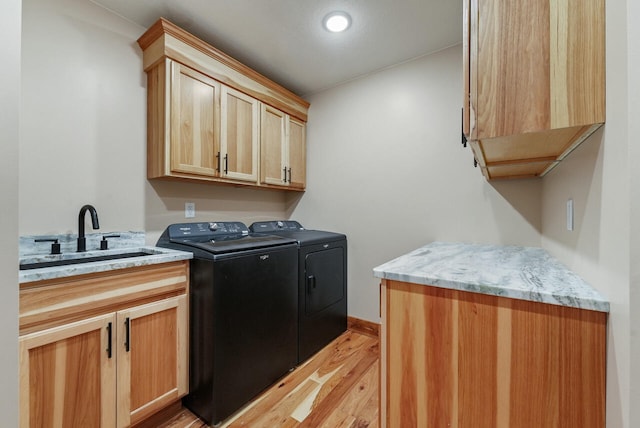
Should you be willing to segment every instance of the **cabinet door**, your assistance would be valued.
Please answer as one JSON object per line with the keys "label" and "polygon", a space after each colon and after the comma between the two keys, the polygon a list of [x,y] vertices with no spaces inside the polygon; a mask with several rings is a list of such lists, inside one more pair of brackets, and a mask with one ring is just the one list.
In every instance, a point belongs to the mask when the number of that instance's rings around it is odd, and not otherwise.
{"label": "cabinet door", "polygon": [[109,339],[115,339],[115,315],[112,313],[26,335],[19,338],[20,354],[20,427],[115,427],[116,377],[116,363],[115,342]]}
{"label": "cabinet door", "polygon": [[225,178],[254,182],[258,181],[257,168],[259,117],[259,104],[257,100],[243,93],[222,85],[221,96],[221,141],[222,169],[221,176]]}
{"label": "cabinet door", "polygon": [[284,112],[262,103],[261,112],[261,183],[276,185],[287,185],[286,165],[287,149],[286,144],[288,117]]}
{"label": "cabinet door", "polygon": [[217,176],[219,171],[219,145],[218,138],[220,126],[220,83],[181,64],[171,61],[170,132],[170,155],[171,171],[181,173],[212,177]]}
{"label": "cabinet door", "polygon": [[186,294],[126,310],[117,312],[117,321],[118,341],[117,345],[118,361],[118,427],[125,427],[140,421],[186,394],[188,390],[187,332],[188,327]]}
{"label": "cabinet door", "polygon": [[601,428],[605,427],[606,393],[606,335],[607,313],[394,281],[383,281],[382,297],[381,376],[381,415],[381,427],[439,427],[456,426],[460,428],[490,427],[494,428],[562,428],[566,427]]}
{"label": "cabinet door", "polygon": [[304,189],[306,185],[306,125],[298,120],[291,118],[289,122],[288,145],[288,164],[289,186],[297,188]]}

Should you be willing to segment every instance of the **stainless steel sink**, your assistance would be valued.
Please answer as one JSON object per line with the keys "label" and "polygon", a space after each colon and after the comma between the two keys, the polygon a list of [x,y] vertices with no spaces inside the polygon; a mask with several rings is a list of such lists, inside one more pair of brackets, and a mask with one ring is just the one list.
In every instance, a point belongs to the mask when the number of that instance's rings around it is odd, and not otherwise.
{"label": "stainless steel sink", "polygon": [[154,253],[139,251],[133,251],[135,252],[109,254],[90,256],[80,255],[76,256],[72,255],[53,260],[40,261],[22,261],[19,266],[19,270],[26,270],[43,268],[65,266],[69,265],[89,263],[93,262],[114,260],[147,256],[151,255]]}

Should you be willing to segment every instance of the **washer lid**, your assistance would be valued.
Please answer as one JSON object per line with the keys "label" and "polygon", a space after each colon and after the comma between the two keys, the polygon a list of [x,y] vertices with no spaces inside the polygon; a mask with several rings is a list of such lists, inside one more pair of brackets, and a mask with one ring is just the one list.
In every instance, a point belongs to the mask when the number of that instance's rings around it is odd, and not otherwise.
{"label": "washer lid", "polygon": [[197,238],[171,239],[170,242],[176,244],[180,244],[184,246],[200,249],[212,254],[221,254],[255,249],[266,248],[295,243],[294,239],[278,236],[258,234],[250,234],[242,236],[219,236],[214,239],[205,240]]}

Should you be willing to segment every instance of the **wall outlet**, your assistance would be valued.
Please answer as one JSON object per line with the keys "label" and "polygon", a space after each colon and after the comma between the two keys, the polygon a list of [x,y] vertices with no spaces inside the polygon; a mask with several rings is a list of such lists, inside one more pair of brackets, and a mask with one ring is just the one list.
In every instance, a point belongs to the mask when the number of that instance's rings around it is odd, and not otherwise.
{"label": "wall outlet", "polygon": [[566,226],[568,231],[573,231],[574,229],[574,212],[573,199],[569,199],[567,200],[566,209]]}
{"label": "wall outlet", "polygon": [[195,203],[191,202],[186,202],[185,205],[185,218],[194,218],[195,216]]}

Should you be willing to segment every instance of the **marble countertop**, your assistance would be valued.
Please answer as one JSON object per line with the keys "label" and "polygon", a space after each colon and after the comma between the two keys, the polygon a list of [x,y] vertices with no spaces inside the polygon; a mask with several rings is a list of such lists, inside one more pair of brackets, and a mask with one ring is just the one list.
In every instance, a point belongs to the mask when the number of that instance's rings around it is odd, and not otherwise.
{"label": "marble countertop", "polygon": [[39,268],[19,271],[19,284],[92,273],[150,265],[192,259],[193,253],[163,248],[147,246],[137,246],[107,250],[98,250],[81,253],[70,253],[58,255],[36,255],[21,257],[20,264],[52,261],[73,258],[81,258],[141,252],[147,255],[128,258],[72,264],[54,267]]}
{"label": "marble countertop", "polygon": [[434,242],[374,268],[374,277],[438,287],[558,305],[605,312],[609,312],[609,302],[592,287],[541,248],[476,244]]}

